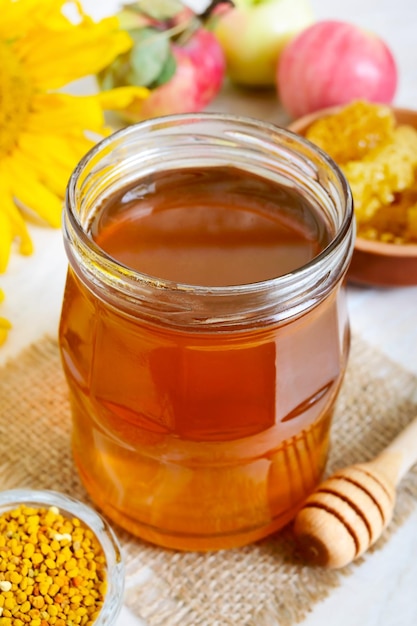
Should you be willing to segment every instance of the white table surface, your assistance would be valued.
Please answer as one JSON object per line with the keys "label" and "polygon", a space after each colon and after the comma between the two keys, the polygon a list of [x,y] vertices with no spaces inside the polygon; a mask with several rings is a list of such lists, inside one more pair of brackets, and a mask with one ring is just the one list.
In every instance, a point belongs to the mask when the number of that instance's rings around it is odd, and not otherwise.
{"label": "white table surface", "polygon": [[[302,626],[320,626],[337,622],[338,626],[417,626],[417,509],[404,525],[383,548],[375,553],[322,602],[316,605]],[[13,321],[13,329],[7,342],[0,350],[0,365],[46,333],[56,336],[66,269],[66,261],[60,232],[36,227],[30,227],[36,250],[35,255],[28,258],[13,255],[7,273],[0,276],[0,287],[6,291],[7,300],[1,307],[1,313]],[[395,101],[400,106],[417,107],[417,0],[311,0],[317,19],[333,18],[351,21],[381,35],[389,44],[397,60],[400,72],[400,82]],[[417,287],[397,289],[384,289],[349,287],[348,300],[353,330],[407,369],[417,375]],[[274,95],[264,93],[241,95],[227,88],[210,108],[225,110],[251,115],[284,124],[286,120]],[[85,7],[98,17],[112,12],[117,4],[112,0],[84,0]],[[145,625],[124,608],[118,622],[118,626]],[[204,1],[188,0],[193,7],[204,6]]]}

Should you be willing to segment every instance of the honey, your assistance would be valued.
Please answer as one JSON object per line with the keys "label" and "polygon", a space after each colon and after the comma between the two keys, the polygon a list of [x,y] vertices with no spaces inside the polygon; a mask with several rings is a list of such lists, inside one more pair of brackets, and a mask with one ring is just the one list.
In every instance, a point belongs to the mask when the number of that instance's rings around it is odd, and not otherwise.
{"label": "honey", "polygon": [[121,263],[144,274],[184,284],[211,286],[221,286],[247,284],[274,278],[292,271],[309,262],[329,243],[331,236],[312,209],[297,194],[257,176],[231,168],[213,168],[202,170],[193,168],[153,176],[121,191],[101,208],[91,227],[92,235],[101,248]]}
{"label": "honey", "polygon": [[[61,318],[60,339],[63,364],[69,386],[73,418],[73,448],[76,465],[91,496],[112,519],[136,535],[163,546],[188,550],[211,550],[242,545],[273,533],[289,521],[318,482],[326,464],[332,411],[345,371],[349,341],[349,330],[343,285],[350,247],[332,260],[329,272],[311,287],[302,284],[303,275],[313,271],[337,239],[337,228],[318,203],[291,184],[225,162],[203,167],[197,163],[180,168],[168,163],[96,197],[90,211],[79,211],[85,257],[67,243],[70,263]],[[68,240],[75,236],[67,219]],[[325,286],[332,271],[336,277]]]}

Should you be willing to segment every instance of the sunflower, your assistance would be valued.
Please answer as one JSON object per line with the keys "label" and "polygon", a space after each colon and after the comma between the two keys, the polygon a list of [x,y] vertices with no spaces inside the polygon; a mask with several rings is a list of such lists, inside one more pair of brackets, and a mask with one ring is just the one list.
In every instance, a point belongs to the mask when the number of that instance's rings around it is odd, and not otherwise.
{"label": "sunflower", "polygon": [[[63,198],[68,178],[76,163],[95,142],[90,137],[108,134],[102,109],[123,109],[131,98],[147,98],[148,91],[140,87],[122,88],[86,96],[70,95],[59,90],[76,79],[96,74],[133,45],[129,35],[119,28],[118,18],[107,18],[96,23],[85,14],[77,0],[0,0],[0,273],[6,270],[12,248],[16,245],[21,254],[28,255],[32,253],[32,242],[26,225],[27,217],[31,215],[55,228],[60,225]],[[0,316],[0,345],[7,334],[9,323]],[[5,295],[0,290],[0,302]]]}

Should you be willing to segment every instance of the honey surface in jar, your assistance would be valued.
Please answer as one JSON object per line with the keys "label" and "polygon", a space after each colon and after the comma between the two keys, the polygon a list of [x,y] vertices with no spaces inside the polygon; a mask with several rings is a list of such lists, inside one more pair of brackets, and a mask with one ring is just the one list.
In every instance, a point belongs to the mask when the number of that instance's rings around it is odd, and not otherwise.
{"label": "honey surface in jar", "polygon": [[[74,456],[85,485],[96,502],[114,520],[138,536],[164,546],[182,549],[219,549],[245,544],[275,531],[289,521],[308,493],[314,489],[323,471],[327,455],[330,420],[347,357],[348,329],[343,296],[339,289],[303,314],[282,322],[236,329],[233,325],[219,330],[153,323],[105,303],[69,269],[60,328],[63,361],[71,392]],[[99,207],[90,226],[90,237],[110,256],[127,267],[160,280],[183,284],[217,287],[255,283],[289,273],[309,262],[327,246],[333,236],[312,206],[289,188],[231,167],[182,170],[149,176],[110,198]]]}

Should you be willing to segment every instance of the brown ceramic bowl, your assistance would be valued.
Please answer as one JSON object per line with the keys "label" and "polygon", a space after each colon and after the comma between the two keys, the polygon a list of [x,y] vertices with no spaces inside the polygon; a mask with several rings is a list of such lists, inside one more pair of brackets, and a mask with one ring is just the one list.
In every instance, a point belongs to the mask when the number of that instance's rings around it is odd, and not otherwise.
{"label": "brown ceramic bowl", "polygon": [[[417,285],[417,244],[394,244],[378,242],[357,237],[352,260],[348,273],[348,278],[350,282],[361,284],[387,287],[392,286],[404,286]],[[287,128],[303,136],[314,121],[337,111],[339,107],[335,107],[316,112],[302,117],[291,123]],[[417,129],[417,110],[392,107],[398,123],[410,125]]]}

